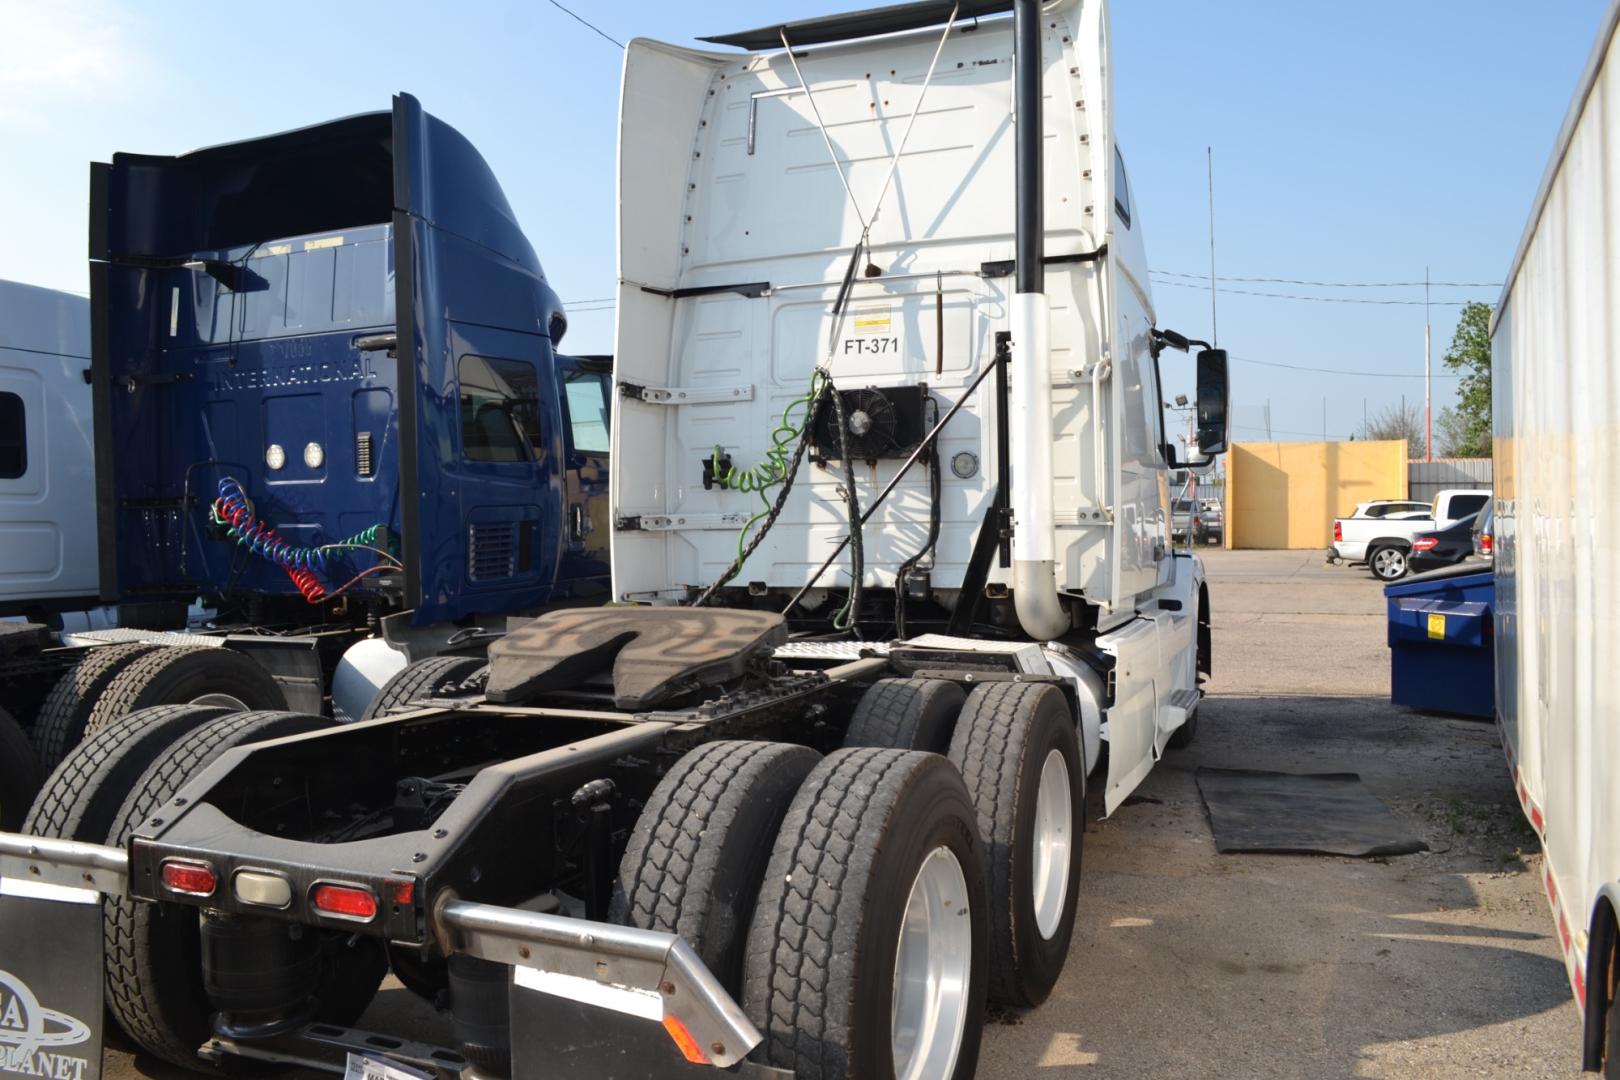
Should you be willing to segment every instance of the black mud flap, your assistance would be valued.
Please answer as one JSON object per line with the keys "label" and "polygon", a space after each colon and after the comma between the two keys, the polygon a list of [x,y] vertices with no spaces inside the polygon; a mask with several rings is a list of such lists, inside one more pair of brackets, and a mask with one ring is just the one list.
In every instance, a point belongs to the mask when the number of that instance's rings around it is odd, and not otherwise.
{"label": "black mud flap", "polygon": [[31,1077],[58,1080],[98,1080],[102,1075],[104,994],[101,893],[4,877],[0,882],[0,1078]]}
{"label": "black mud flap", "polygon": [[745,1061],[726,1069],[687,1060],[671,1032],[659,1018],[620,1011],[527,988],[514,980],[510,990],[513,1077],[555,1076],[560,1063],[566,1063],[565,1074],[600,1080],[663,1080],[667,1078],[747,1078],[751,1080],[792,1080],[792,1072]]}

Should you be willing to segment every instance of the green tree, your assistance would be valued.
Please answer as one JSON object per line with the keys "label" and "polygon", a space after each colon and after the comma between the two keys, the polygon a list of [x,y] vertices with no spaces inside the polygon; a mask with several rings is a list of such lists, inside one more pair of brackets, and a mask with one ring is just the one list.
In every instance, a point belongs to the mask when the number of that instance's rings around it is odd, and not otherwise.
{"label": "green tree", "polygon": [[1483,447],[1481,447],[1467,417],[1456,408],[1448,407],[1435,414],[1433,436],[1436,455],[1443,457],[1491,457],[1492,450],[1488,433]]}
{"label": "green tree", "polygon": [[1458,399],[1455,407],[1442,410],[1436,424],[1442,451],[1446,456],[1487,457],[1492,454],[1492,418],[1491,351],[1488,327],[1493,309],[1490,304],[1470,302],[1462,307],[1452,341],[1442,359],[1447,370],[1461,375],[1457,391]]}

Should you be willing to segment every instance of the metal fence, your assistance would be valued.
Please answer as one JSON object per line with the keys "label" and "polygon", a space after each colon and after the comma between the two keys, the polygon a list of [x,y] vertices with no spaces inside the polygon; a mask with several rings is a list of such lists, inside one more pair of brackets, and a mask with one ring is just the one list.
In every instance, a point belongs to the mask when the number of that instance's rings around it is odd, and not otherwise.
{"label": "metal fence", "polygon": [[1453,458],[1430,461],[1411,461],[1408,467],[1408,499],[1430,502],[1440,490],[1450,488],[1492,488],[1492,458]]}
{"label": "metal fence", "polygon": [[[1199,481],[1193,491],[1194,496],[1201,504],[1204,500],[1213,499],[1225,504],[1225,483],[1216,482],[1206,477]],[[1179,498],[1188,494],[1188,473],[1184,471],[1172,472],[1170,488],[1172,498]]]}

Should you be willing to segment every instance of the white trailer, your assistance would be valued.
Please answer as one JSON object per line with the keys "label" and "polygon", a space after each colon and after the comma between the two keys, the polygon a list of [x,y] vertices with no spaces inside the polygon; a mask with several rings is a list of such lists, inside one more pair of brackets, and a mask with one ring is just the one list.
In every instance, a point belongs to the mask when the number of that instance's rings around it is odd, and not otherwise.
{"label": "white trailer", "polygon": [[1620,197],[1620,74],[1619,3],[1611,5],[1561,130],[1492,322],[1496,496],[1496,666],[1498,714],[1519,800],[1543,847],[1545,884],[1576,1003],[1585,1017],[1584,1068],[1620,1077],[1620,1028],[1615,1009],[1617,914],[1620,909],[1620,789],[1614,767],[1620,752],[1620,545],[1620,427],[1620,380],[1614,361],[1620,350]]}
{"label": "white trailer", "polygon": [[98,585],[94,453],[91,417],[91,389],[86,376],[90,363],[88,299],[74,294],[0,280],[0,615],[97,604]]}
{"label": "white trailer", "polygon": [[[1043,662],[1075,681],[1088,766],[1108,737],[1107,811],[1122,803],[1178,731],[1190,738],[1201,666],[1207,670],[1209,603],[1200,561],[1171,545],[1169,473],[1178,464],[1162,411],[1159,352],[1189,342],[1157,331],[1142,228],[1115,133],[1105,4],[1065,0],[1043,6],[1030,66],[1045,149],[1019,137],[1012,23],[977,19],[1009,4],[916,4],[707,39],[748,52],[704,52],[638,39],[627,50],[620,133],[619,277],[612,482],[614,587],[620,602],[685,602],[718,581],[733,599],[879,636],[927,627],[961,638],[989,635],[1042,644]],[[767,515],[751,481],[784,473],[819,379],[840,387],[846,417],[825,408],[814,448],[778,513]],[[1206,348],[1198,441],[1206,454],[1224,451],[1225,354]],[[905,469],[929,425],[958,401],[927,468]],[[982,378],[1010,348],[1010,389]],[[852,530],[845,496],[852,487],[866,527]],[[742,532],[759,545],[737,566]],[[840,453],[839,419],[853,442]]]}

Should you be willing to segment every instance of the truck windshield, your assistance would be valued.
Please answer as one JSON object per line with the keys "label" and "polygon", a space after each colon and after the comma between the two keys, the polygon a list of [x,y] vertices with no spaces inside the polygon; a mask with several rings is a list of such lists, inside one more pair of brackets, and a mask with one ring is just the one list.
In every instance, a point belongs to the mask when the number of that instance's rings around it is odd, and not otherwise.
{"label": "truck windshield", "polygon": [[609,453],[610,440],[607,377],[605,373],[586,371],[571,371],[566,377],[566,394],[574,451],[581,453]]}

